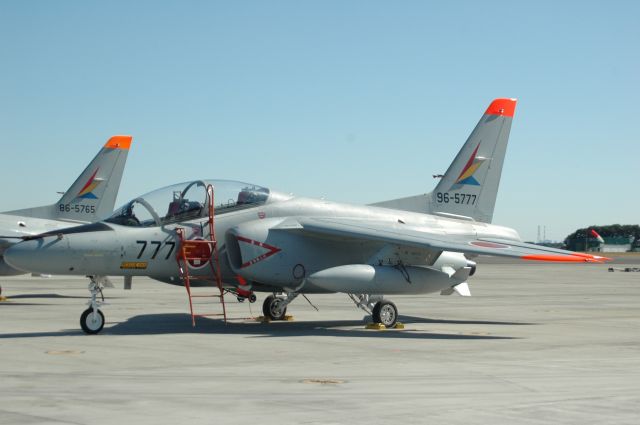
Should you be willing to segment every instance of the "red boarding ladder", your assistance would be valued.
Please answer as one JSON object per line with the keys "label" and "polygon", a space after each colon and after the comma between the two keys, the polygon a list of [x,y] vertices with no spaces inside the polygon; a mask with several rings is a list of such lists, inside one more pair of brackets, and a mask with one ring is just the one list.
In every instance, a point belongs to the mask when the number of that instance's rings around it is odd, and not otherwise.
{"label": "red boarding ladder", "polygon": [[[192,320],[192,325],[195,326],[195,317],[221,316],[227,321],[225,304],[224,299],[224,291],[221,278],[217,242],[215,237],[214,214],[214,190],[213,186],[209,184],[206,188],[209,202],[208,209],[208,215],[209,239],[185,239],[185,228],[176,228],[180,244],[180,248],[176,257],[178,264],[180,276],[185,286],[188,296],[190,309]],[[189,263],[197,261],[204,263],[208,261],[212,274],[215,279],[219,294],[195,295],[192,293],[191,280],[210,280],[210,275],[191,275],[189,269]],[[193,303],[193,298],[201,298],[199,297],[219,298],[222,305],[223,314],[194,314]]]}

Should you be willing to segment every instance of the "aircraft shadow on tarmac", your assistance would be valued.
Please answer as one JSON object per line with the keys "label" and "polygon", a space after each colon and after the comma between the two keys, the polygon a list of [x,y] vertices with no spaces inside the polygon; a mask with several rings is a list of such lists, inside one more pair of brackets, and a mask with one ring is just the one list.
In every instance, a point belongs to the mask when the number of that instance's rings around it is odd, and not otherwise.
{"label": "aircraft shadow on tarmac", "polygon": [[40,294],[28,294],[14,295],[10,296],[10,300],[25,299],[65,299],[67,298],[72,299],[87,298],[85,295],[84,297],[78,296],[67,296],[54,293],[42,293]]}
{"label": "aircraft shadow on tarmac", "polygon": [[58,294],[52,293],[44,293],[42,294],[31,294],[13,295],[9,297],[7,301],[0,303],[0,308],[4,307],[15,306],[37,306],[56,305],[51,303],[43,303],[21,302],[21,300],[40,299],[48,299],[52,300],[59,299],[85,299],[88,297],[74,296],[66,296]]}
{"label": "aircraft shadow on tarmac", "polygon": [[[85,296],[70,296],[62,295],[54,293],[44,293],[40,294],[31,294],[11,295],[7,301],[0,303],[0,308],[4,307],[13,306],[39,306],[56,305],[53,303],[41,303],[23,302],[20,300],[43,299],[53,300],[62,299],[82,299],[86,300],[88,298]],[[123,298],[121,297],[108,297],[111,299]]]}
{"label": "aircraft shadow on tarmac", "polygon": [[[28,294],[12,295],[8,297],[9,301],[25,299],[82,299],[87,300],[89,296],[74,296],[62,295],[54,293],[42,293],[38,294]],[[123,297],[117,297],[109,296],[109,299],[119,299]],[[0,304],[1,305],[5,304]]]}
{"label": "aircraft shadow on tarmac", "polygon": [[[346,320],[261,323],[247,319],[240,322],[233,320],[225,324],[221,319],[197,318],[196,327],[192,327],[190,315],[179,313],[171,314],[152,314],[135,316],[123,322],[115,323],[107,322],[100,335],[151,335],[174,334],[216,334],[243,335],[249,337],[301,337],[305,336],[363,338],[424,339],[479,340],[494,340],[517,339],[517,337],[503,336],[461,331],[448,333],[440,331],[434,332],[427,329],[412,329],[412,324],[417,323],[485,324],[494,325],[521,325],[525,323],[499,322],[447,321],[414,318],[401,315],[400,320],[407,326],[404,330],[391,330],[378,331],[364,329],[364,320]],[[0,334],[0,339],[66,336],[86,336],[79,328],[78,330],[63,330],[56,332],[33,332],[6,334]]]}
{"label": "aircraft shadow on tarmac", "polygon": [[488,325],[504,325],[515,326],[524,325],[528,326],[533,325],[537,325],[537,323],[517,322],[489,321],[482,321],[460,320],[437,319],[433,319],[414,316],[398,315],[398,320],[403,323],[411,323],[454,324]]}

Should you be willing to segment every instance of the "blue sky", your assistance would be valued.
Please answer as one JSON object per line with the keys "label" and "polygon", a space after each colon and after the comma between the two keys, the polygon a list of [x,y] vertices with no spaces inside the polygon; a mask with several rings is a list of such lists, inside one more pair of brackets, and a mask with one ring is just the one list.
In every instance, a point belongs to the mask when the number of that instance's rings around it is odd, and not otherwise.
{"label": "blue sky", "polygon": [[356,203],[367,203],[430,191],[436,184],[431,175],[445,170],[491,100],[497,97],[519,98],[493,222],[516,228],[526,240],[536,239],[537,225],[545,225],[549,239],[562,239],[576,228],[594,224],[637,224],[640,220],[640,153],[638,129],[640,82],[640,2],[578,2],[276,1],[108,1],[13,1],[0,2],[0,125],[3,163],[0,211],[54,202],[77,176],[111,134],[132,134],[134,139],[117,204],[161,186],[197,178],[226,178],[248,181],[295,194]]}

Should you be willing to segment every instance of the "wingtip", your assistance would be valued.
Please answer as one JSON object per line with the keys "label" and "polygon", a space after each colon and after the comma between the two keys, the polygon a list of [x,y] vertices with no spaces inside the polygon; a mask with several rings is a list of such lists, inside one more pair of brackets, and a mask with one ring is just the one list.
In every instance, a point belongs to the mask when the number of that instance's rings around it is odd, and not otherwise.
{"label": "wingtip", "polygon": [[590,254],[578,253],[574,252],[566,255],[560,254],[535,254],[522,256],[521,259],[526,260],[534,261],[555,262],[576,262],[599,263],[603,263],[607,261],[611,261],[612,259],[607,257],[599,256],[595,256]]}
{"label": "wingtip", "polygon": [[607,261],[613,261],[613,259],[611,258],[598,255],[594,255],[585,253],[573,252],[572,255],[577,256],[583,258],[585,262],[592,262],[603,263]]}
{"label": "wingtip", "polygon": [[128,135],[117,135],[111,137],[104,146],[106,148],[119,149],[128,150],[132,142],[132,136]]}
{"label": "wingtip", "polygon": [[517,105],[517,99],[513,98],[498,98],[493,100],[485,112],[485,114],[492,115],[498,115],[502,116],[513,117],[515,113],[516,103]]}

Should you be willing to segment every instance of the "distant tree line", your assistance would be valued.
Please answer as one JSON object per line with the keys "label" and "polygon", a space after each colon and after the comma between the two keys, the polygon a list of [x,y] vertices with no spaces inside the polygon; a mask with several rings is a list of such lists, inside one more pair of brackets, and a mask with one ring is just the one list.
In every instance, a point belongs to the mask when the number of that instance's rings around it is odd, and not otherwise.
{"label": "distant tree line", "polygon": [[577,230],[566,237],[564,242],[566,247],[571,250],[585,250],[585,241],[588,248],[593,248],[599,245],[597,239],[589,233],[593,229],[604,238],[611,240],[611,239],[630,240],[632,243],[632,249],[640,247],[640,225],[626,225],[615,224],[603,226],[590,226],[586,228],[582,228]]}

